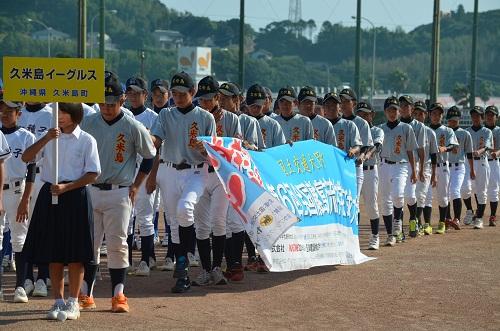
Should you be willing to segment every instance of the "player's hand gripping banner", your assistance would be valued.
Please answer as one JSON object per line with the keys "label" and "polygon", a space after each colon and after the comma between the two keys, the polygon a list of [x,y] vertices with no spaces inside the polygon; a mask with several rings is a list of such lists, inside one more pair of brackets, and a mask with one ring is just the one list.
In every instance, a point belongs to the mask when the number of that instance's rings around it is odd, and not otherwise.
{"label": "player's hand gripping banner", "polygon": [[232,205],[240,215],[247,231],[264,261],[271,271],[286,271],[309,268],[314,266],[344,264],[358,264],[371,259],[360,252],[359,246],[357,217],[359,208],[356,186],[356,174],[354,160],[347,158],[345,153],[339,149],[313,140],[275,147],[261,152],[242,149],[240,140],[233,138],[203,137],[204,143],[211,161],[227,193]]}

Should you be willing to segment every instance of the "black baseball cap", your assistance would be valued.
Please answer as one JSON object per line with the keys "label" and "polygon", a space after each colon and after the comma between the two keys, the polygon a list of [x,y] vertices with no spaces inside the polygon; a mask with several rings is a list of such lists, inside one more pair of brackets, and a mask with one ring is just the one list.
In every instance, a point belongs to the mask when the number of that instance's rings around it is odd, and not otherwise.
{"label": "black baseball cap", "polygon": [[337,103],[341,103],[340,97],[334,92],[330,92],[326,94],[325,95],[323,98],[323,105],[327,100],[332,99]]}
{"label": "black baseball cap", "polygon": [[403,95],[399,97],[399,101],[401,105],[403,102],[407,103],[411,105],[414,105],[413,98],[411,96],[407,95]]}
{"label": "black baseball cap", "polygon": [[269,88],[265,87],[263,87],[266,93],[266,95],[267,97],[272,99],[272,92]]}
{"label": "black baseball cap", "polygon": [[384,103],[384,110],[391,108],[395,108],[399,110],[400,106],[399,100],[395,96],[391,96],[387,98]]}
{"label": "black baseball cap", "polygon": [[123,94],[123,89],[118,77],[116,74],[110,71],[105,71],[105,104],[114,104],[118,102]]}
{"label": "black baseball cap", "polygon": [[10,108],[19,108],[23,106],[23,102],[19,101],[10,101],[1,99],[0,102],[0,103],[4,103],[6,105]]}
{"label": "black baseball cap", "polygon": [[365,101],[362,101],[358,103],[356,109],[357,112],[361,112],[372,113],[373,111],[373,109],[370,103]]}
{"label": "black baseball cap", "polygon": [[319,105],[323,105],[323,97],[317,97],[317,99],[316,104]]}
{"label": "black baseball cap", "polygon": [[219,89],[219,84],[217,80],[213,77],[211,76],[207,76],[200,80],[198,84],[198,91],[196,95],[199,98],[208,100],[213,99],[216,94],[218,93]]}
{"label": "black baseball cap", "polygon": [[278,93],[278,97],[277,99],[279,100],[283,98],[284,99],[291,102],[295,101],[297,99],[296,94],[293,88],[289,86],[288,86],[281,88]]}
{"label": "black baseball cap", "polygon": [[125,84],[126,88],[127,91],[132,90],[136,92],[140,92],[147,91],[147,84],[145,80],[143,78],[139,77],[132,77],[128,79],[127,80]]}
{"label": "black baseball cap", "polygon": [[484,109],[480,106],[475,106],[470,110],[470,114],[475,113],[477,113],[482,116],[482,115],[486,114],[485,113]]}
{"label": "black baseball cap", "polygon": [[183,93],[187,92],[192,89],[195,85],[193,80],[190,75],[183,71],[183,72],[176,73],[173,77],[172,76],[170,87],[171,85],[171,90],[175,90]]}
{"label": "black baseball cap", "polygon": [[449,108],[446,115],[446,119],[449,120],[459,120],[461,117],[461,112],[457,106],[453,106]]}
{"label": "black baseball cap", "polygon": [[254,104],[261,106],[263,105],[267,97],[266,92],[264,88],[258,84],[254,84],[248,88],[246,95],[246,99],[245,101],[248,106],[250,106]]}
{"label": "black baseball cap", "polygon": [[220,85],[219,90],[219,92],[227,96],[238,96],[240,93],[240,91],[238,87],[234,84],[230,82],[227,82]]}
{"label": "black baseball cap", "polygon": [[298,97],[299,102],[301,102],[305,100],[309,100],[315,102],[317,101],[317,96],[315,91],[312,87],[308,86],[305,86],[300,89]]}
{"label": "black baseball cap", "polygon": [[350,100],[357,100],[357,98],[356,94],[353,89],[349,88],[343,88],[339,94],[340,97],[343,98]]}
{"label": "black baseball cap", "polygon": [[499,111],[497,107],[493,105],[491,105],[487,107],[486,106],[485,113],[490,112],[497,116],[499,115]]}
{"label": "black baseball cap", "polygon": [[422,100],[417,100],[416,102],[415,100],[414,106],[414,110],[418,110],[426,112],[427,111],[427,107],[425,103],[426,102],[420,101]]}
{"label": "black baseball cap", "polygon": [[443,104],[439,103],[441,102],[436,102],[434,103],[433,103],[429,106],[428,110],[430,111],[428,112],[431,112],[436,109],[440,109],[443,113],[444,112],[444,108]]}
{"label": "black baseball cap", "polygon": [[150,89],[152,91],[156,88],[158,88],[161,92],[165,93],[168,92],[169,84],[167,80],[160,79],[156,79],[151,82]]}

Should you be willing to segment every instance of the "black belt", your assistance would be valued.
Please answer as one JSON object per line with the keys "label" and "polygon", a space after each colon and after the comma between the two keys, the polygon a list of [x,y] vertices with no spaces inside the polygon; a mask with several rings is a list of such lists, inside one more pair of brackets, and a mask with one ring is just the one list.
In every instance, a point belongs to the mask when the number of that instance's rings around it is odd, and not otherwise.
{"label": "black belt", "polygon": [[191,165],[186,163],[176,164],[168,162],[169,163],[171,164],[169,165],[177,170],[182,170],[196,168],[202,168],[204,165],[204,163],[201,163],[197,165]]}
{"label": "black belt", "polygon": [[450,163],[450,166],[455,166],[456,167],[464,163]]}
{"label": "black belt", "polygon": [[385,159],[383,159],[384,163],[388,164],[392,164],[390,165],[395,164],[399,162],[396,162]]}
{"label": "black belt", "polygon": [[36,172],[37,174],[40,173],[40,167],[36,167]]}
{"label": "black belt", "polygon": [[208,169],[208,173],[212,173],[216,171],[215,170],[213,166],[209,166]]}
{"label": "black belt", "polygon": [[162,159],[160,159],[160,164],[164,164],[166,162]]}
{"label": "black belt", "polygon": [[[12,187],[16,187],[17,187],[21,186],[21,182],[20,181],[16,181]],[[3,186],[3,190],[9,190],[7,189],[11,188],[11,186],[8,184],[4,184]]]}
{"label": "black belt", "polygon": [[373,165],[371,166],[363,166],[363,170],[373,170],[375,166]]}
{"label": "black belt", "polygon": [[482,160],[485,158],[481,157],[475,157],[472,159],[477,160]]}
{"label": "black belt", "polygon": [[489,163],[491,161],[497,161],[499,159],[488,159]]}
{"label": "black belt", "polygon": [[[101,190],[108,191],[113,189],[113,184],[103,183],[99,183],[101,184],[92,184],[92,186],[99,188]],[[129,186],[126,186],[118,185],[118,188],[124,188]]]}
{"label": "black belt", "polygon": [[448,163],[446,162],[442,163],[437,163],[436,166],[439,167],[443,167],[448,165]]}

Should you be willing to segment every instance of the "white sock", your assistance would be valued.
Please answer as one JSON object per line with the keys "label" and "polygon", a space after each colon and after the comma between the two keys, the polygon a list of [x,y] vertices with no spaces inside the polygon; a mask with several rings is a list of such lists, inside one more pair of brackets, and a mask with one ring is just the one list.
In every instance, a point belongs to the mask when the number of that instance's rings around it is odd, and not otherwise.
{"label": "white sock", "polygon": [[73,303],[77,302],[77,298],[72,297],[68,297],[67,302],[69,303]]}
{"label": "white sock", "polygon": [[123,294],[124,288],[124,284],[122,283],[120,283],[116,285],[114,289],[114,296],[117,296],[119,294]]}

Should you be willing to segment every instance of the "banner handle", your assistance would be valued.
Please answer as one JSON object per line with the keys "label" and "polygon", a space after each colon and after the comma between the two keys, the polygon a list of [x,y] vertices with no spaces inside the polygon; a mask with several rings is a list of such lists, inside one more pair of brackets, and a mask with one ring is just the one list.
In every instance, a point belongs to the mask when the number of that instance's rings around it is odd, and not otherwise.
{"label": "banner handle", "polygon": [[[54,168],[53,166],[53,179],[54,177],[53,185],[57,185],[58,183],[58,138],[57,138],[53,140],[53,156],[52,154]],[[58,102],[55,102],[53,108],[53,124],[54,128],[58,128],[58,114],[59,106]],[[58,196],[56,195],[52,195],[52,202],[53,206],[58,204]]]}

